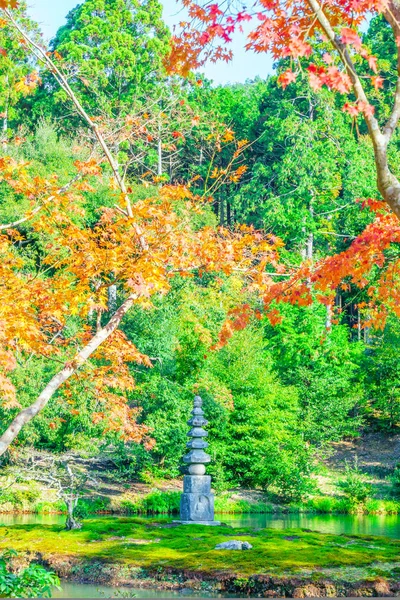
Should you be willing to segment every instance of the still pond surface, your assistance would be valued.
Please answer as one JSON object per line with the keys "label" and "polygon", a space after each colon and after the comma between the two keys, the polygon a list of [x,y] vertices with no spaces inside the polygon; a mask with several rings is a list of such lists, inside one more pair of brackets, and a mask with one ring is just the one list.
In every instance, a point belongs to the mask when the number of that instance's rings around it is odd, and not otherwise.
{"label": "still pond surface", "polygon": [[[302,528],[327,533],[341,534],[382,535],[400,540],[400,515],[306,515],[298,514],[276,515],[267,514],[261,515],[225,515],[217,516],[222,522],[237,527],[272,528],[279,529]],[[197,594],[190,590],[185,590],[178,592],[171,592],[148,589],[148,590],[128,588],[119,589],[103,586],[62,582],[62,591],[54,591],[53,598],[111,598],[116,597],[159,598],[196,597],[196,596],[215,598],[225,596],[222,594],[217,594],[201,592]],[[0,515],[0,525],[27,524],[63,524],[65,520],[65,515]],[[168,520],[168,517],[156,517],[152,516],[148,519]],[[94,515],[94,518],[102,518],[107,519],[116,517]],[[228,597],[235,597],[230,593]]]}
{"label": "still pond surface", "polygon": [[[325,533],[341,534],[380,535],[400,539],[400,515],[335,515],[295,514],[255,514],[233,515],[224,514],[215,516],[224,523],[237,527],[272,528],[277,529],[302,528]],[[8,515],[0,514],[0,525],[27,524],[58,524],[62,525],[65,521],[65,515],[37,515],[33,514],[15,515]],[[168,520],[170,517],[150,516],[148,517],[140,517],[159,521]],[[93,518],[109,519],[118,517],[106,515],[93,515]]]}

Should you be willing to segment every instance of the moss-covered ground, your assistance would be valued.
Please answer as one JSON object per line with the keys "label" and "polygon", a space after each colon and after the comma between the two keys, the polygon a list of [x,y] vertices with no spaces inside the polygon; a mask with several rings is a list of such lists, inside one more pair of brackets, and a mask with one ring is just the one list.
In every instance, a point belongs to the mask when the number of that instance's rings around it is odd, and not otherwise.
{"label": "moss-covered ground", "polygon": [[[195,525],[187,526],[145,521],[139,518],[105,518],[85,520],[83,529],[69,532],[56,525],[17,525],[0,528],[0,549],[13,548],[20,552],[28,552],[32,555],[68,557],[84,561],[102,562],[140,568],[150,572],[165,569],[212,574],[227,573],[243,577],[259,574],[283,575],[336,569],[361,568],[366,576],[373,575],[380,565],[392,566],[395,572],[400,565],[400,541],[379,537],[324,534],[312,531],[233,528],[227,526],[211,527]],[[254,549],[246,551],[215,550],[216,544],[233,539],[250,542]]]}

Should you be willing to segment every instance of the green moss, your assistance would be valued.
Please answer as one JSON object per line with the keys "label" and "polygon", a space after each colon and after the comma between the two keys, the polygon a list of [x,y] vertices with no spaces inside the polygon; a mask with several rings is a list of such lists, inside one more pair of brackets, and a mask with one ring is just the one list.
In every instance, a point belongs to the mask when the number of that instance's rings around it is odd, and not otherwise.
{"label": "green moss", "polygon": [[[399,554],[399,545],[396,541],[381,537],[336,535],[298,530],[254,530],[246,528],[235,529],[225,526],[211,528],[199,525],[174,527],[138,518],[120,518],[92,519],[85,521],[83,530],[68,532],[56,525],[18,525],[0,528],[0,548],[13,548],[19,551],[39,552],[43,555],[72,556],[88,561],[105,561],[149,570],[170,569],[200,571],[212,574],[216,572],[232,573],[239,578],[261,573],[282,574],[336,567],[365,567],[385,563],[393,563],[393,567],[398,566]],[[252,544],[254,550],[243,552],[219,551],[214,549],[217,544],[239,536]]]}

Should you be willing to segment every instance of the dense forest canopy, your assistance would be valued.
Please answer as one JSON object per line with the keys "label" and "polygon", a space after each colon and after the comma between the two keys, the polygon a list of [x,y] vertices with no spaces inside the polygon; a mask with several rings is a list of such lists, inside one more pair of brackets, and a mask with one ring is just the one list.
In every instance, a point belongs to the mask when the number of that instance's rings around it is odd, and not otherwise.
{"label": "dense forest canopy", "polygon": [[[395,175],[400,147],[396,125],[399,112],[396,26],[381,7],[360,2],[359,13],[376,10],[364,34],[347,22],[349,7],[331,9],[335,36],[322,39],[320,29],[308,31],[307,41],[284,21],[276,2],[262,11],[250,45],[275,49],[277,75],[240,84],[216,87],[194,69],[202,64],[201,52],[213,57],[226,51],[213,44],[250,15],[242,11],[226,21],[217,5],[188,7],[199,23],[187,24],[182,37],[172,36],[163,22],[161,5],[157,1],[87,0],[71,11],[47,49],[43,47],[38,26],[29,19],[25,3],[0,2],[0,106],[2,123],[0,169],[0,391],[0,455],[24,445],[57,453],[67,450],[95,454],[113,448],[125,477],[177,477],[186,437],[186,421],[194,392],[202,394],[210,420],[215,482],[221,487],[235,485],[273,489],[286,498],[300,498],[309,491],[316,458],[335,442],[367,430],[395,431],[400,423],[398,252],[400,237]],[[267,18],[271,32],[282,18],[282,38],[268,40]],[[388,137],[385,151],[377,149],[377,130]],[[378,170],[381,166],[391,181],[390,191]],[[369,100],[359,95],[358,80],[363,82]]]}

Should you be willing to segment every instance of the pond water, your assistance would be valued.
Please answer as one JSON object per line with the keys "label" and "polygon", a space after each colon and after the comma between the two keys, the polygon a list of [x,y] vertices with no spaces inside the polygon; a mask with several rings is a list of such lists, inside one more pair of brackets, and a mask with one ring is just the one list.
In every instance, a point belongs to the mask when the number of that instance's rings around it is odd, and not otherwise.
{"label": "pond water", "polygon": [[[53,592],[53,598],[113,598],[117,597],[122,598],[128,598],[132,597],[141,598],[181,598],[186,596],[190,597],[213,598],[222,598],[225,594],[221,594],[206,592],[197,592],[187,589],[173,592],[167,591],[148,589],[139,589],[127,587],[123,588],[115,588],[103,586],[62,582],[62,589],[58,591]],[[234,598],[243,597],[230,594],[226,594],[225,597]]]}
{"label": "pond water", "polygon": [[[224,523],[237,527],[271,528],[278,529],[301,528],[327,533],[342,534],[380,535],[400,539],[400,515],[329,515],[307,514],[253,514],[233,515],[223,514],[215,516]],[[53,514],[47,515],[37,515],[33,514],[11,515],[0,514],[0,525],[27,524],[63,524],[66,516]],[[171,518],[166,516],[149,516],[148,519],[162,521]],[[93,515],[93,518],[109,519],[118,517],[106,515]]]}

